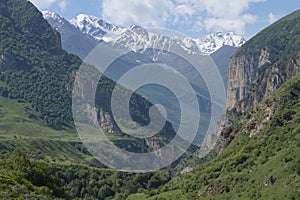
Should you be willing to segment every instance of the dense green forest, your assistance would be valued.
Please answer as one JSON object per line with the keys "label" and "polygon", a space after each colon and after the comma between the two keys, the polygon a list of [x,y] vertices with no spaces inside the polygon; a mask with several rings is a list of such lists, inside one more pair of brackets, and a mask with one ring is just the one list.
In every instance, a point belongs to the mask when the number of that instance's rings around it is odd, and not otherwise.
{"label": "dense green forest", "polygon": [[0,197],[4,199],[52,199],[56,198],[69,199],[112,199],[113,197],[117,199],[125,199],[128,195],[139,192],[146,192],[151,189],[156,188],[166,183],[170,179],[170,175],[166,172],[160,172],[139,174],[135,174],[120,172],[104,169],[95,168],[88,166],[69,164],[71,165],[50,164],[47,162],[42,162],[32,161],[26,157],[26,155],[19,150],[15,150],[8,159],[0,159],[0,189]]}
{"label": "dense green forest", "polygon": [[[238,119],[229,127],[225,133],[229,135],[226,147],[220,156],[209,162],[199,166],[190,173],[177,176],[164,186],[157,190],[151,191],[158,194],[152,196],[144,194],[138,194],[132,195],[129,199],[201,199],[298,199],[300,196],[300,158],[299,154],[300,148],[300,128],[299,124],[300,120],[300,73],[298,75],[278,89],[272,96],[259,105],[257,109],[250,110]],[[269,109],[273,109],[274,113],[269,121],[264,124],[261,130],[251,137],[250,134],[263,119]]]}
{"label": "dense green forest", "polygon": [[1,71],[1,80],[7,83],[7,87],[1,89],[3,94],[12,99],[24,100],[30,103],[40,115],[38,116],[45,121],[47,125],[56,129],[60,129],[72,126],[71,99],[71,91],[69,90],[72,72],[80,66],[81,62],[77,56],[67,54],[65,51],[59,48],[56,33],[43,18],[41,13],[27,1],[18,0],[16,1],[1,1],[0,4],[1,13],[0,18],[2,27],[0,31],[0,50],[2,58],[0,67]]}

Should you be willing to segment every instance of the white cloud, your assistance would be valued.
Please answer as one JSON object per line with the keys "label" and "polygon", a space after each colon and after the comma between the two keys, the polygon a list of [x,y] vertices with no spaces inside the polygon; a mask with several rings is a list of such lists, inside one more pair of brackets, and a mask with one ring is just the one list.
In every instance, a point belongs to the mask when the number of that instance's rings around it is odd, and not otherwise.
{"label": "white cloud", "polygon": [[157,26],[161,27],[164,26],[170,15],[170,11],[173,5],[170,0],[163,0],[165,1],[157,0],[121,0],[123,1],[117,0],[103,0],[103,6],[102,4],[103,9],[102,14],[103,12],[103,18],[118,24],[124,25],[137,24],[147,26]]}
{"label": "white cloud", "polygon": [[244,33],[246,24],[253,23],[256,21],[256,17],[247,12],[251,3],[257,3],[267,1],[265,0],[125,0],[103,0],[102,7],[103,18],[120,25],[125,25],[136,24],[144,26],[153,26],[166,27],[171,25],[176,26],[182,26],[194,30],[198,29],[200,32],[204,27],[208,32],[217,29],[234,31],[238,33]]}
{"label": "white cloud", "polygon": [[63,10],[65,9],[67,5],[67,1],[65,0],[61,0],[59,3],[59,7],[62,11]]}
{"label": "white cloud", "polygon": [[268,18],[269,16],[269,23],[271,24],[275,22],[276,20],[277,22],[277,18],[273,13],[269,13]]}
{"label": "white cloud", "polygon": [[256,3],[265,1],[267,0],[197,0],[206,11],[209,16],[221,18],[227,18],[231,19],[241,15],[246,11],[250,8],[249,7],[250,3]]}
{"label": "white cloud", "polygon": [[233,31],[238,34],[242,34],[241,35],[245,33],[245,28],[246,24],[250,24],[255,22],[257,17],[249,14],[246,14],[241,16],[240,17],[235,19],[236,18],[209,18],[205,19],[205,27],[207,30],[214,31],[220,30]]}
{"label": "white cloud", "polygon": [[32,3],[38,8],[41,10],[49,8],[54,4],[58,2],[58,5],[61,10],[65,9],[65,8],[67,4],[67,0],[28,0]]}
{"label": "white cloud", "polygon": [[30,2],[34,4],[34,5],[40,9],[45,9],[50,7],[58,0],[30,0]]}

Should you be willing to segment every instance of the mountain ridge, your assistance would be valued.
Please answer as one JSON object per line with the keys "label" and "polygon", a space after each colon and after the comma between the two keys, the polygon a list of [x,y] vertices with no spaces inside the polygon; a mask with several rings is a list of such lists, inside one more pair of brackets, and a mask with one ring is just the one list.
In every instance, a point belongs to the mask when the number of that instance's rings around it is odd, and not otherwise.
{"label": "mountain ridge", "polygon": [[[145,49],[150,46],[151,47],[155,43],[160,42],[161,44],[166,43],[177,43],[181,45],[183,49],[185,49],[191,53],[197,53],[206,55],[210,55],[219,49],[224,46],[228,46],[239,47],[243,45],[246,41],[244,38],[231,32],[225,33],[220,32],[213,33],[197,39],[192,38],[185,36],[181,38],[173,37],[174,38],[165,37],[163,38],[160,34],[149,31],[139,26],[133,25],[129,27],[120,27],[109,23],[104,21],[104,20],[91,15],[80,14],[68,22],[78,29],[84,34],[93,37],[95,41],[103,42],[101,41],[109,42],[123,46],[135,51],[139,49]],[[44,17],[49,20],[60,21],[58,17],[59,15],[53,12],[50,14],[51,11],[47,11],[47,13]]]}
{"label": "mountain ridge", "polygon": [[119,28],[119,27],[106,22],[102,19],[100,19],[94,16],[84,14],[80,14],[74,18],[72,18],[69,22],[76,27],[82,32],[86,34],[90,35],[96,39],[98,41],[100,41],[104,38],[102,37],[108,33],[118,33],[122,32],[122,28]]}
{"label": "mountain ridge", "polygon": [[[140,49],[147,49],[147,44],[156,43],[160,41],[155,39],[159,38],[159,34],[156,34],[143,28],[139,26],[133,25],[127,28],[121,28],[117,26],[109,24],[103,20],[98,18],[94,16],[84,15],[82,14],[70,20],[70,23],[79,28],[82,32],[90,35],[94,37],[99,40],[103,39],[108,42],[120,43],[120,38],[115,39],[108,36],[103,38],[106,30],[114,35],[119,35],[123,38],[125,33],[125,40],[141,44],[143,44],[137,47]],[[199,39],[195,39],[188,37],[183,36],[183,39],[175,38],[171,38],[171,40],[175,40],[177,43],[181,42],[183,47],[187,49],[187,50],[191,50],[191,47],[200,52],[204,54],[211,54],[225,45],[230,46],[239,47],[245,43],[245,39],[240,36],[236,35],[232,32],[227,33],[218,32],[211,34],[207,35]],[[91,29],[97,29],[97,28],[102,30],[101,34],[98,35],[90,32]],[[130,49],[137,50],[137,48],[128,44],[123,46],[129,47]],[[124,40],[121,41],[124,43]],[[154,41],[151,40],[154,39]]]}

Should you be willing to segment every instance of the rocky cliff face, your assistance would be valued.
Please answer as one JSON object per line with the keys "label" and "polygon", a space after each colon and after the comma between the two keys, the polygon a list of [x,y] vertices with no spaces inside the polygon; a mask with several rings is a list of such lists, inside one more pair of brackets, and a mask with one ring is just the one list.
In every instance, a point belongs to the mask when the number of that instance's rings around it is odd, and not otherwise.
{"label": "rocky cliff face", "polygon": [[216,132],[215,134],[222,137],[215,146],[220,155],[226,147],[238,132],[234,132],[229,128],[233,119],[239,116],[252,108],[255,110],[262,110],[259,119],[252,119],[247,123],[249,128],[248,133],[250,138],[262,130],[271,118],[276,109],[273,103],[271,103],[267,106],[262,108],[258,106],[261,101],[270,97],[273,92],[298,73],[300,72],[300,51],[298,51],[286,62],[278,62],[272,63],[272,61],[269,57],[269,52],[264,48],[262,48],[260,56],[247,58],[246,56],[234,57],[230,60],[227,93],[227,113],[225,119],[221,119],[217,125]]}
{"label": "rocky cliff face", "polygon": [[299,38],[300,34],[300,27],[299,23],[300,15],[300,11],[296,11],[290,15],[281,19],[261,32],[249,41],[242,47],[238,51],[231,59],[229,64],[227,96],[227,111],[230,116],[237,116],[242,113],[243,113],[249,108],[254,107],[265,98],[270,96],[270,94],[288,80],[300,72],[300,42]]}
{"label": "rocky cliff face", "polygon": [[109,133],[120,133],[119,129],[118,128],[115,124],[115,123],[112,118],[110,114],[109,113],[104,111],[100,109],[99,110],[99,124],[102,129],[106,132]]}
{"label": "rocky cliff face", "polygon": [[260,119],[255,121],[250,120],[247,132],[250,138],[260,132],[271,118],[276,109],[271,102],[268,106],[263,108],[259,108],[259,103],[271,96],[271,94],[286,82],[300,72],[300,10],[299,10],[281,19],[261,32],[250,40],[237,51],[230,59],[228,73],[227,102],[227,108],[226,117],[219,122],[216,133],[221,137],[215,148],[221,153],[227,147],[238,132],[230,129],[231,125],[243,114],[249,110],[256,111],[262,109]]}
{"label": "rocky cliff face", "polygon": [[262,48],[259,56],[255,57],[251,57],[247,58],[245,55],[234,57],[230,60],[228,80],[227,101],[227,111],[233,111],[239,113],[245,112],[248,108],[256,106],[258,102],[267,97],[275,90],[277,89],[284,83],[299,72],[300,72],[300,50],[295,54],[297,55],[290,57],[286,63],[280,62],[273,62],[269,57],[270,53],[268,48]]}

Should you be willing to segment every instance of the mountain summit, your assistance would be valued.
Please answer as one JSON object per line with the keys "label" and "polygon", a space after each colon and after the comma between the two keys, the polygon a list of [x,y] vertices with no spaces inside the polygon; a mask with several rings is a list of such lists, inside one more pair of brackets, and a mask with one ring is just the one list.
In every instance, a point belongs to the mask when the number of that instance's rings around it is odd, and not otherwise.
{"label": "mountain summit", "polygon": [[[219,31],[196,39],[188,37],[179,38],[177,37],[165,37],[159,34],[149,31],[142,27],[134,25],[127,27],[121,27],[114,25],[94,16],[83,14],[81,14],[70,20],[69,22],[61,17],[57,14],[49,11],[43,11],[44,18],[47,19],[53,28],[60,27],[60,32],[65,32],[65,29],[70,30],[70,24],[77,28],[76,32],[80,31],[83,35],[92,37],[94,41],[102,42],[100,41],[111,42],[120,46],[126,47],[134,51],[141,49],[145,49],[152,46],[154,44],[171,45],[174,43],[179,44],[182,48],[190,53],[196,54],[209,55],[215,52],[224,46],[240,47],[247,41],[242,37],[232,32],[224,33]],[[74,43],[70,37],[66,36],[62,33],[62,35],[68,38],[69,42]],[[89,43],[94,43],[88,38]],[[89,52],[85,52],[86,56]],[[66,39],[63,39],[67,44]],[[66,44],[65,46],[71,46]]]}
{"label": "mountain summit", "polygon": [[81,31],[84,33],[89,35],[93,37],[98,41],[101,41],[103,37],[104,36],[110,33],[120,33],[122,30],[123,29],[119,27],[112,24],[108,23],[105,21],[94,16],[92,16],[84,14],[79,14],[78,16],[70,20],[70,23],[76,27]]}
{"label": "mountain summit", "polygon": [[[70,23],[72,24],[84,33],[89,35],[93,37],[99,41],[103,40],[109,42],[120,43],[121,46],[127,47],[133,50],[142,49],[146,49],[150,45],[159,42],[172,44],[170,43],[174,42],[179,43],[182,47],[182,48],[187,50],[191,53],[211,54],[226,45],[226,46],[241,47],[246,41],[244,38],[231,32],[228,33],[218,32],[207,35],[202,38],[196,39],[191,38],[187,37],[181,39],[175,38],[167,38],[155,33],[152,33],[143,28],[139,26],[133,25],[126,28],[122,28],[112,24],[108,23],[103,20],[96,17],[82,14],[81,14],[71,20]],[[115,36],[118,35],[118,37],[113,39],[111,36]]]}

